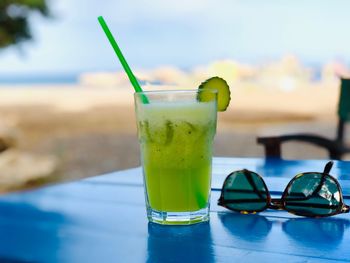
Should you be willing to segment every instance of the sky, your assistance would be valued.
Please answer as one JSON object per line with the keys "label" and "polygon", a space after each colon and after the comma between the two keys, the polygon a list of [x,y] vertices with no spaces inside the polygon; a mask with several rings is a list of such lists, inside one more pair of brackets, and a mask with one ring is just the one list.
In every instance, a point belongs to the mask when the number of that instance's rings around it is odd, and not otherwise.
{"label": "sky", "polygon": [[220,59],[232,59],[250,63],[259,63],[263,61],[277,59],[286,54],[294,54],[306,62],[322,64],[335,59],[350,63],[350,34],[348,33],[350,1],[346,0],[263,0],[144,0],[50,0],[49,4],[52,10],[53,17],[47,20],[35,14],[31,19],[33,28],[34,40],[17,47],[11,47],[0,51],[0,75],[7,74],[76,73],[91,71],[106,71],[121,70],[121,66],[107,40],[97,21],[97,16],[103,15],[131,67],[136,69],[143,68],[152,68],[169,65],[186,69]]}

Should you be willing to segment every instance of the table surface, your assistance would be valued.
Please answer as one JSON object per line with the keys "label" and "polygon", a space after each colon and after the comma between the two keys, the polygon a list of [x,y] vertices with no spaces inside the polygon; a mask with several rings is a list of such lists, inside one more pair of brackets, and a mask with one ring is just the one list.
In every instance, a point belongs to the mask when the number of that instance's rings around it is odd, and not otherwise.
{"label": "table surface", "polygon": [[[339,261],[350,262],[350,213],[322,219],[312,219],[294,216],[286,212],[269,210],[255,215],[244,215],[226,210],[216,204],[224,178],[232,171],[246,168],[257,172],[264,177],[268,187],[274,194],[280,194],[291,178],[298,173],[308,171],[321,172],[326,162],[321,160],[288,161],[282,160],[249,158],[214,158],[213,169],[210,222],[189,226],[162,226],[148,223],[146,218],[141,169],[137,168],[117,172],[69,183],[44,188],[23,193],[8,194],[0,198],[0,262],[225,262],[278,262],[283,260],[287,262],[318,262]],[[338,178],[342,186],[346,202],[350,204],[350,162],[336,162],[331,173]]]}

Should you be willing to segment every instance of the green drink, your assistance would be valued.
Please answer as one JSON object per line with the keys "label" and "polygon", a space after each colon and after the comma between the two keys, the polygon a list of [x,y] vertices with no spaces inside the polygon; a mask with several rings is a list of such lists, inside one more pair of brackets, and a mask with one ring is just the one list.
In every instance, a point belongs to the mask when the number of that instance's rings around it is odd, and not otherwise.
{"label": "green drink", "polygon": [[[141,147],[141,157],[143,169],[147,210],[149,221],[165,224],[189,224],[209,220],[209,203],[211,176],[212,144],[216,129],[217,104],[216,103],[216,91],[162,91],[164,92],[144,92],[135,94],[138,134]],[[199,92],[208,92],[206,102],[201,102],[197,100]],[[143,103],[142,98],[145,94],[150,103]]]}
{"label": "green drink", "polygon": [[230,101],[230,90],[226,81],[218,76],[212,77],[201,83],[197,90],[189,91],[143,92],[136,78],[129,67],[121,51],[103,18],[101,15],[98,19],[134,88],[139,140],[141,145],[141,157],[143,168],[147,213],[149,221],[164,224],[190,224],[209,220],[209,206],[211,174],[212,144],[216,129],[216,117],[217,111],[226,111]]}

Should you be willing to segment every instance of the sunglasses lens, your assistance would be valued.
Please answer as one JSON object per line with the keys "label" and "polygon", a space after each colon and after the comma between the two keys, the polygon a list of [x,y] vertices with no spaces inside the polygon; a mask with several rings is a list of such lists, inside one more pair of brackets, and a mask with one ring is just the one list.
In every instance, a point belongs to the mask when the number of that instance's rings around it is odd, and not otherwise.
{"label": "sunglasses lens", "polygon": [[319,215],[324,216],[330,215],[334,213],[339,209],[341,200],[341,192],[335,180],[330,176],[319,173],[305,173],[294,178],[287,190],[287,194],[285,197],[285,207],[288,211],[299,215],[308,216],[315,216]]}
{"label": "sunglasses lens", "polygon": [[231,209],[239,211],[244,211],[251,212],[260,211],[267,207],[267,190],[265,185],[262,179],[255,173],[248,171],[238,171],[231,174],[225,183],[222,190],[221,203],[225,206]]}

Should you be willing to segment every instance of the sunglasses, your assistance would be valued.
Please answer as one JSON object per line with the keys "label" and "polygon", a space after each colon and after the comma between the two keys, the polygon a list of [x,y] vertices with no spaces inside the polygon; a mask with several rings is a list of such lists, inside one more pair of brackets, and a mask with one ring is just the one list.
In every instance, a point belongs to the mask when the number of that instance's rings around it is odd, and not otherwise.
{"label": "sunglasses", "polygon": [[267,209],[284,210],[296,215],[310,217],[325,217],[343,213],[348,213],[350,209],[349,206],[344,204],[343,200],[342,191],[339,182],[329,174],[334,163],[330,161],[325,166],[323,173],[315,172],[311,172],[301,173],[297,175],[289,182],[280,199],[272,198],[266,185],[262,177],[256,173],[245,169],[233,172],[227,176],[223,184],[220,197],[218,201],[219,205],[231,210],[243,213],[254,213],[263,211]]}

